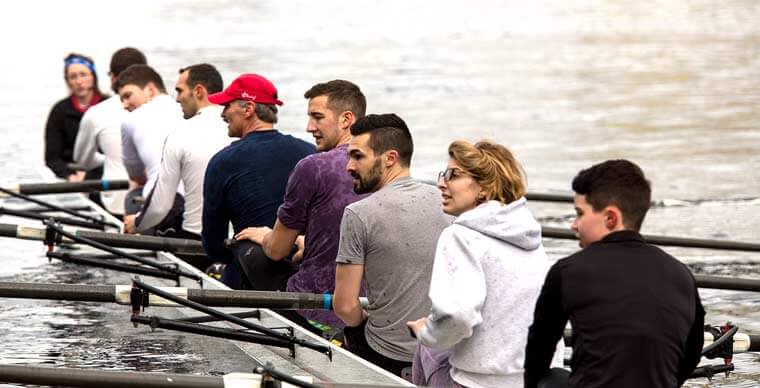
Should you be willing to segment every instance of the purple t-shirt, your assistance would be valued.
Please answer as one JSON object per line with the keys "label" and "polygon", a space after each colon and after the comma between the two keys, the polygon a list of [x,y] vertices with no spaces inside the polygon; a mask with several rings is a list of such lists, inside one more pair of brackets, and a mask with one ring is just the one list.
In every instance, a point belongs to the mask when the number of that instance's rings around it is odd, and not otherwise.
{"label": "purple t-shirt", "polygon": [[[334,293],[336,260],[340,236],[340,226],[345,206],[365,197],[353,192],[353,179],[345,169],[348,162],[347,145],[341,145],[329,151],[315,154],[304,158],[296,165],[289,178],[283,204],[279,207],[277,215],[281,223],[291,229],[297,230],[305,235],[305,247],[304,256],[298,272],[288,280],[287,292]],[[312,310],[299,310],[300,314],[307,318],[336,327],[342,328],[344,324],[333,312]]]}

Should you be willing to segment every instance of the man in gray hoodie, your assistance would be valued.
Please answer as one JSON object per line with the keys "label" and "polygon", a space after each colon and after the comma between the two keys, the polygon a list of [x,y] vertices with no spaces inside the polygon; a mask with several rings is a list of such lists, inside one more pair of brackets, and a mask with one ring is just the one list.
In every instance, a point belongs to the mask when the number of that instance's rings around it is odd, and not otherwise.
{"label": "man in gray hoodie", "polygon": [[[348,146],[349,160],[347,169],[354,179],[355,193],[374,193],[368,197],[346,206],[341,224],[335,283],[334,304],[335,313],[346,323],[345,334],[346,344],[349,350],[381,367],[403,377],[405,368],[408,372],[417,343],[410,335],[404,323],[427,313],[431,307],[427,297],[437,238],[442,230],[451,223],[441,208],[438,191],[434,187],[412,180],[409,170],[413,149],[412,137],[404,121],[394,114],[367,115],[351,127],[352,138]],[[358,298],[363,282],[369,303],[366,311],[361,308]]]}

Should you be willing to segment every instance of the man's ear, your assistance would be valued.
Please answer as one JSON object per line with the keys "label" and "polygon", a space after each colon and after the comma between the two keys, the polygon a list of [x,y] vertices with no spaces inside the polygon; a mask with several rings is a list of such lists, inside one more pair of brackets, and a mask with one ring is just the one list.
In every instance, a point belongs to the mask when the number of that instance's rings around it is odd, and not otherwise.
{"label": "man's ear", "polygon": [[389,150],[384,153],[385,157],[385,164],[386,168],[389,168],[393,166],[398,163],[400,159],[398,151],[396,150],[390,149],[392,150]]}
{"label": "man's ear", "polygon": [[619,230],[624,229],[623,220],[622,214],[619,208],[611,205],[606,207],[604,211],[605,223],[606,229],[611,230]]}
{"label": "man's ear", "polygon": [[250,104],[246,104],[246,107],[244,112],[246,118],[252,117],[255,113],[256,102],[251,102]]}
{"label": "man's ear", "polygon": [[340,115],[338,119],[338,127],[343,130],[350,128],[356,120],[355,116],[354,115],[351,111],[345,111],[340,114]]}
{"label": "man's ear", "polygon": [[145,87],[144,90],[146,90],[149,97],[149,100],[159,95],[159,90],[157,86],[152,82],[148,82]]}
{"label": "man's ear", "polygon": [[193,95],[195,99],[200,100],[205,100],[208,94],[206,89],[201,84],[197,84],[193,89]]}

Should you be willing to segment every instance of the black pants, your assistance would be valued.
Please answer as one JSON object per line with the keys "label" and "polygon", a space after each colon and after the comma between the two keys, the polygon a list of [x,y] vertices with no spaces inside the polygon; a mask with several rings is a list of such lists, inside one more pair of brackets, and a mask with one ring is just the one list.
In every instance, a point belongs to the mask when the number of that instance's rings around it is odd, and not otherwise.
{"label": "black pants", "polygon": [[[164,237],[187,238],[189,237],[184,237],[186,233],[191,233],[182,230],[182,226],[184,209],[184,197],[176,192],[172,207],[162,221],[157,225],[144,234],[149,235],[154,235]],[[137,213],[141,210],[143,203],[136,199],[142,195],[142,186],[129,191],[125,198],[125,215],[133,215]]]}
{"label": "black pants", "polygon": [[404,378],[411,374],[411,362],[396,360],[385,356],[377,352],[368,345],[365,335],[366,319],[359,326],[353,327],[346,326],[344,329],[345,340],[345,344],[348,350],[360,357],[392,373]]}
{"label": "black pants", "polygon": [[552,368],[548,373],[548,374],[541,379],[538,384],[538,388],[567,388],[568,386],[569,371],[565,369],[561,368]]}
{"label": "black pants", "polygon": [[250,241],[240,241],[232,247],[233,254],[242,271],[241,276],[241,289],[268,291],[285,291],[288,279],[298,271],[298,265],[293,263],[287,258],[277,261],[272,260],[265,255],[261,246]]}
{"label": "black pants", "polygon": [[[103,174],[103,167],[101,166],[94,169],[87,171],[85,175],[84,179],[87,180],[101,179]],[[88,193],[89,199],[99,205],[99,206],[104,208],[99,191],[93,191]]]}

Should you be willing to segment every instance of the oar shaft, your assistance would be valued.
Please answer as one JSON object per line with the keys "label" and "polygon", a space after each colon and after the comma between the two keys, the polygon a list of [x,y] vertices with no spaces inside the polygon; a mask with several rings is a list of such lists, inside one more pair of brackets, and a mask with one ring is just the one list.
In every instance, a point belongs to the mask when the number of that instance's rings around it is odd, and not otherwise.
{"label": "oar shaft", "polygon": [[[569,203],[573,203],[574,199],[574,194],[548,193],[544,193],[528,192],[525,196],[527,200],[536,201],[554,202]],[[418,181],[433,186],[437,186],[437,181],[427,180],[420,180]]]}
{"label": "oar shaft", "polygon": [[200,253],[205,253],[201,242],[196,240],[164,237],[151,236],[131,235],[115,233],[88,231],[78,231],[77,236],[84,237],[114,247],[121,248],[138,249],[175,252]]}
{"label": "oar shaft", "polygon": [[288,348],[293,345],[286,339],[276,337],[263,334],[250,333],[241,331],[232,331],[226,329],[210,326],[196,324],[178,320],[165,319],[160,317],[132,316],[129,320],[134,323],[139,323],[153,327],[213,337],[227,339],[249,342],[272,346]]}
{"label": "oar shaft", "polygon": [[699,288],[718,289],[740,291],[751,291],[760,292],[760,280],[755,279],[737,278],[724,277],[714,276],[695,274],[694,277]]}
{"label": "oar shaft", "polygon": [[201,280],[200,276],[192,273],[175,268],[168,267],[153,260],[121,251],[108,245],[64,230],[60,227],[48,221],[44,222],[48,227],[53,229],[58,233],[65,237],[67,237],[80,243],[84,243],[107,252],[127,258],[163,271],[187,277],[196,280]]}
{"label": "oar shaft", "polygon": [[103,230],[105,229],[105,225],[71,218],[63,217],[51,216],[34,212],[22,210],[10,209],[4,207],[0,207],[0,214],[8,215],[16,217],[38,220],[43,220],[52,219],[56,222],[65,225],[75,226]]}
{"label": "oar shaft", "polygon": [[[177,297],[212,307],[232,307],[286,309],[301,309],[332,310],[332,294],[322,294],[258,291],[193,289],[189,289],[182,287],[158,287],[161,291],[169,293]],[[28,283],[0,282],[0,297],[39,299],[88,301],[97,302],[112,302],[126,305],[130,304],[130,293],[133,286],[125,285],[111,285],[107,286],[95,285],[77,285],[53,283]],[[149,302],[150,306],[178,306],[180,305],[151,293]],[[360,298],[360,303],[366,308],[367,302],[366,298]]]}
{"label": "oar shaft", "polygon": [[[73,232],[78,236],[92,240],[117,248],[143,249],[147,250],[166,251],[178,253],[197,253],[204,254],[202,243],[196,240],[150,236],[131,235],[123,234],[80,230]],[[0,236],[42,241],[45,237],[45,228],[28,227],[11,224],[0,224]],[[64,242],[71,242],[70,239],[64,238]]]}
{"label": "oar shaft", "polygon": [[102,191],[121,190],[128,189],[130,183],[126,180],[86,180],[79,182],[64,182],[42,183],[27,183],[18,185],[18,193],[30,195],[69,193],[73,193],[97,191]]}
{"label": "oar shaft", "polygon": [[50,252],[46,255],[51,258],[55,258],[66,262],[93,267],[109,269],[117,271],[154,277],[176,281],[178,277],[178,274],[164,270],[134,265],[120,263],[112,260],[109,261],[89,258],[85,257],[80,257],[63,252]]}
{"label": "oar shaft", "polygon": [[[185,375],[170,373],[107,371],[95,370],[91,368],[86,369],[30,366],[26,365],[0,365],[0,382],[30,385],[59,386],[87,388],[211,388],[240,387],[255,387],[262,386],[261,382],[262,376],[248,373],[232,373],[222,376]],[[323,383],[324,387],[341,388],[389,388],[389,385],[373,385],[338,383]],[[283,388],[294,386],[283,384]],[[310,377],[305,377],[307,381],[312,381]]]}
{"label": "oar shaft", "polygon": [[4,193],[13,197],[19,198],[24,200],[53,210],[62,212],[70,215],[76,217],[88,220],[96,223],[105,224],[105,223],[102,219],[79,213],[63,207],[43,201],[21,193],[17,193],[11,190],[4,188],[0,187],[0,193]]}
{"label": "oar shaft", "polygon": [[80,285],[49,283],[22,283],[0,282],[0,297],[11,298],[36,299],[59,300],[71,300],[91,302],[100,302],[111,303],[116,302],[115,295],[116,286],[110,285]]}
{"label": "oar shaft", "polygon": [[102,371],[90,369],[58,368],[15,365],[0,365],[0,381],[7,383],[13,383],[31,385],[103,388],[101,387],[118,388],[175,388],[179,387],[190,388],[225,388],[223,377],[187,375],[161,373]]}
{"label": "oar shaft", "polygon": [[[674,237],[647,235],[641,235],[645,240],[651,244],[663,246],[674,246],[694,248],[699,248],[723,250],[731,250],[760,252],[760,244],[745,242],[705,239]],[[542,237],[565,239],[577,239],[575,232],[569,229],[559,228],[546,226],[542,226]]]}
{"label": "oar shaft", "polygon": [[[262,308],[278,309],[333,310],[333,294],[300,293],[294,292],[280,292],[236,290],[188,289],[188,299],[210,306],[221,307]],[[360,297],[359,302],[362,307],[367,308],[369,303],[368,298]]]}

